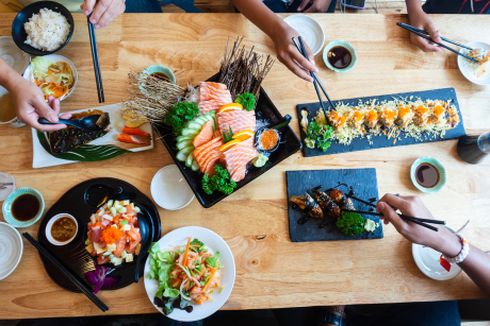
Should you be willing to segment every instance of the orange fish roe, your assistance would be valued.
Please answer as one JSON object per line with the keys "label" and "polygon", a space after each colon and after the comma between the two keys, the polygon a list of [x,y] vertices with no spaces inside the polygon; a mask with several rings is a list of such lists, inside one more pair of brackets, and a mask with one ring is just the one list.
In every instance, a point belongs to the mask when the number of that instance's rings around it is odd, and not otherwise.
{"label": "orange fish roe", "polygon": [[260,139],[262,148],[267,151],[275,148],[279,140],[278,135],[276,131],[272,129],[267,129],[262,132]]}
{"label": "orange fish roe", "polygon": [[117,242],[123,235],[123,231],[122,231],[117,228],[112,227],[108,227],[101,232],[100,239],[103,242],[107,244],[112,244]]}

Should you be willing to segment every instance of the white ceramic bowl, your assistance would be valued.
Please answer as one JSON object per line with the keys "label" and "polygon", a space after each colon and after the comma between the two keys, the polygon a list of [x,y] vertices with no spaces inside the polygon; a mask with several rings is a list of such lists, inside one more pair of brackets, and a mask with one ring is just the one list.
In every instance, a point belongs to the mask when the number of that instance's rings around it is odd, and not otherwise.
{"label": "white ceramic bowl", "polygon": [[[478,85],[490,85],[490,62],[487,64],[486,73],[480,77],[477,77],[475,70],[475,64],[461,56],[458,56],[457,61],[459,69],[463,76],[471,82]],[[472,48],[482,48],[490,52],[490,44],[482,42],[471,42],[466,44],[464,44]],[[467,54],[468,50],[461,48],[460,53]]]}
{"label": "white ceramic bowl", "polygon": [[461,272],[461,268],[456,264],[451,264],[451,268],[449,272],[441,266],[439,261],[441,253],[440,253],[429,247],[428,247],[413,243],[412,246],[412,255],[417,266],[423,274],[432,279],[440,281],[444,281],[449,280],[457,276]]}
{"label": "white ceramic bowl", "polygon": [[12,226],[4,222],[0,222],[0,280],[7,278],[17,267],[20,262],[23,252],[23,245],[22,238],[19,232]]}
{"label": "white ceramic bowl", "polygon": [[[43,56],[42,58],[57,62],[62,61],[62,62],[66,62],[70,67],[73,73],[74,81],[74,83],[72,87],[65,95],[58,99],[62,101],[69,97],[73,93],[77,86],[79,77],[78,75],[78,71],[73,61],[66,57],[58,54],[51,54],[49,55]],[[23,75],[24,78],[34,82],[34,79],[32,65],[29,65],[25,71]]]}
{"label": "white ceramic bowl", "polygon": [[318,22],[311,17],[306,15],[300,14],[294,14],[286,17],[284,20],[290,26],[295,29],[302,38],[313,54],[313,55],[317,55],[322,49],[324,42],[325,38],[325,34],[322,28]]}
{"label": "white ceramic bowl", "polygon": [[[63,246],[71,242],[76,236],[78,232],[79,228],[78,223],[75,217],[70,214],[66,213],[60,213],[50,218],[46,226],[45,233],[47,240],[52,244],[56,246]],[[73,221],[75,221],[74,222],[76,226],[76,231],[73,236],[69,239],[65,241],[61,242],[53,238],[51,232],[52,227],[54,223],[63,217],[67,217]]]}
{"label": "white ceramic bowl", "polygon": [[[193,305],[193,311],[189,313],[183,310],[176,309],[166,317],[179,321],[188,322],[201,320],[213,314],[221,308],[227,301],[232,291],[236,276],[236,268],[233,253],[223,238],[211,230],[202,227],[194,226],[189,226],[173,230],[162,237],[157,243],[160,249],[169,250],[173,249],[177,246],[185,245],[189,237],[197,238],[205,244],[209,251],[214,253],[219,251],[221,263],[223,267],[220,272],[221,284],[224,290],[213,293],[211,300],[200,305]],[[162,312],[161,308],[158,307],[153,304],[154,297],[158,289],[159,285],[157,280],[149,279],[150,263],[150,256],[146,261],[144,272],[144,283],[147,294],[152,303],[158,311]]]}
{"label": "white ceramic bowl", "polygon": [[168,210],[178,210],[183,208],[190,204],[195,197],[194,193],[178,168],[175,164],[171,164],[164,167],[157,172],[153,178],[151,184],[151,195],[155,202],[161,207]]}

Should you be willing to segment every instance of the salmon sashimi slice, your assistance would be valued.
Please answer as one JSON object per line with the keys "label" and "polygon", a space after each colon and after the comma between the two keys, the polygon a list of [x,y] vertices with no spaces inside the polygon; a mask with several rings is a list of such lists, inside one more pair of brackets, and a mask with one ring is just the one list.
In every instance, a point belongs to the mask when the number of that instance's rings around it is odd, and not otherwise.
{"label": "salmon sashimi slice", "polygon": [[214,119],[205,123],[196,137],[194,138],[193,143],[194,147],[196,148],[203,144],[209,142],[212,138],[213,140],[214,130],[214,126],[215,122]]}
{"label": "salmon sashimi slice", "polygon": [[212,110],[216,110],[225,104],[231,103],[232,99],[231,94],[226,85],[218,83],[210,82],[201,82],[199,88],[199,101],[198,105],[201,113],[205,113]]}
{"label": "salmon sashimi slice", "polygon": [[253,145],[253,141],[251,138],[232,147],[223,153],[226,164],[227,169],[230,174],[232,181],[238,182],[244,179],[246,175],[247,171],[247,164],[253,159],[259,155],[258,151],[257,151]]}
{"label": "salmon sashimi slice", "polygon": [[217,150],[222,144],[222,137],[217,137],[206,143],[198,147],[193,151],[193,155],[201,171],[204,172],[210,160],[214,160],[216,156],[218,161],[221,157],[221,153]]}
{"label": "salmon sashimi slice", "polygon": [[194,157],[197,161],[197,157],[198,157],[202,154],[200,153],[204,151],[209,147],[216,148],[222,145],[222,139],[221,137],[218,137],[214,138],[210,141],[204,144],[203,144],[197,148],[194,149],[193,154]]}
{"label": "salmon sashimi slice", "polygon": [[214,174],[214,168],[219,161],[223,158],[223,154],[219,151],[215,151],[215,155],[210,157],[205,165],[204,169],[202,172],[206,174],[210,175]]}
{"label": "salmon sashimi slice", "polygon": [[216,100],[207,100],[205,101],[200,101],[198,105],[201,114],[203,114],[214,110],[218,110],[220,108],[224,105],[222,101]]}
{"label": "salmon sashimi slice", "polygon": [[218,113],[217,121],[220,129],[222,133],[227,132],[231,129],[234,134],[240,131],[247,129],[256,130],[256,119],[254,111],[236,110],[231,110]]}

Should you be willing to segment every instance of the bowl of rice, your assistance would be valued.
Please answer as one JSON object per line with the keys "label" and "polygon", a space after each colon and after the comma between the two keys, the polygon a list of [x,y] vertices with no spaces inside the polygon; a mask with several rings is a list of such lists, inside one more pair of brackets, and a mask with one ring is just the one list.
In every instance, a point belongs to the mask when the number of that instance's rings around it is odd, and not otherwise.
{"label": "bowl of rice", "polygon": [[66,7],[56,2],[50,1],[40,1],[27,6],[17,14],[12,24],[12,36],[17,46],[26,53],[37,56],[42,56],[54,53],[62,49],[70,40],[74,30],[74,22],[73,17]]}

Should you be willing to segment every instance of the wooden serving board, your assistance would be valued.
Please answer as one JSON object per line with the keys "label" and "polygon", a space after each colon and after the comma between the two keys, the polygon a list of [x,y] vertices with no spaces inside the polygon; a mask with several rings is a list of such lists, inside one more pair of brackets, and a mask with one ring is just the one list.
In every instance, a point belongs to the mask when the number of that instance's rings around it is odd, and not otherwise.
{"label": "wooden serving board", "polygon": [[[448,140],[458,138],[466,134],[464,126],[463,119],[457,98],[456,93],[454,88],[437,89],[424,91],[403,93],[348,99],[333,101],[333,104],[342,103],[350,105],[357,105],[361,102],[367,102],[375,99],[379,102],[388,100],[414,98],[419,98],[423,100],[450,100],[454,104],[458,111],[460,122],[455,128],[448,130],[443,137],[422,137],[422,139],[417,139],[410,137],[404,137],[403,133],[395,142],[394,139],[389,139],[384,135],[373,136],[369,141],[367,138],[355,138],[350,145],[343,145],[333,141],[329,149],[325,153],[318,149],[310,149],[303,145],[302,149],[304,157],[324,155],[366,150],[378,148],[417,144],[422,143]],[[314,103],[298,104],[296,108],[299,123],[301,120],[301,111],[305,108],[309,112],[308,116],[309,120],[313,118],[320,107],[319,101]],[[301,125],[299,127],[303,144],[306,136]],[[330,106],[325,102],[326,108]]]}
{"label": "wooden serving board", "polygon": [[[375,168],[362,168],[360,169],[313,170],[299,171],[286,171],[286,178],[288,202],[290,197],[294,195],[302,195],[308,190],[317,186],[321,186],[324,190],[338,186],[341,182],[353,187],[355,196],[362,199],[378,198],[378,190],[376,172]],[[319,228],[321,221],[310,218],[305,224],[299,224],[298,220],[302,217],[302,213],[289,202],[288,207],[289,229],[291,241],[296,242],[335,240],[345,240],[378,239],[383,238],[383,232],[382,221],[376,216],[364,216],[377,223],[376,229],[372,232],[368,232],[355,236],[347,236],[342,234],[335,226],[335,221],[328,221],[326,227]],[[357,210],[369,211],[372,208],[367,205],[354,201],[354,205]],[[340,187],[339,189],[345,192],[349,192],[346,187]]]}

